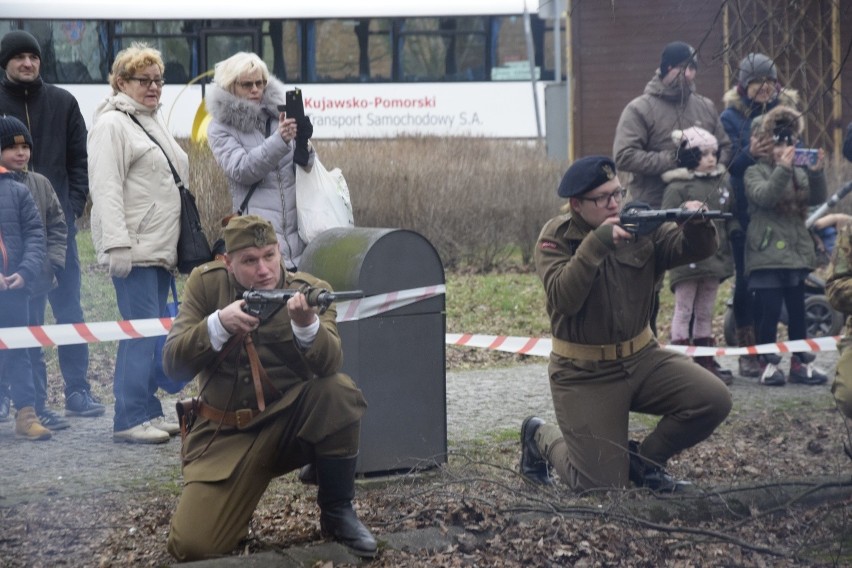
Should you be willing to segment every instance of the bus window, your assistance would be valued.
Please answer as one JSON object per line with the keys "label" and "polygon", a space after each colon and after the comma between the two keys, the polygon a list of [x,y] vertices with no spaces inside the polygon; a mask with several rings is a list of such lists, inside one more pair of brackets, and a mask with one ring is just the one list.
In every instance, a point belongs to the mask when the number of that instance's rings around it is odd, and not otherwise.
{"label": "bus window", "polygon": [[454,17],[452,18],[407,18],[400,33],[402,46],[401,55],[402,80],[410,81],[479,81],[486,80],[486,38],[484,17]]}
{"label": "bus window", "polygon": [[230,31],[218,29],[214,31],[206,30],[202,31],[204,69],[199,71],[211,70],[215,69],[215,64],[239,52],[252,52],[257,53],[258,35],[257,30],[251,29],[242,29]]}
{"label": "bus window", "polygon": [[[94,21],[82,21],[31,20],[22,28],[31,33],[38,41],[42,52],[41,57],[40,74],[48,83],[84,84],[104,81],[103,68],[104,57],[99,24]],[[18,27],[12,21],[0,21],[0,36]]]}
{"label": "bus window", "polygon": [[[530,80],[530,70],[526,47],[525,28],[522,16],[508,16],[506,17],[495,17],[493,26],[496,50],[494,56],[493,65],[490,78],[495,81],[504,80]],[[540,69],[536,68],[536,79],[538,79]]]}
{"label": "bus window", "polygon": [[136,43],[143,43],[160,51],[164,62],[164,78],[168,84],[180,84],[188,82],[191,78],[193,44],[194,40],[192,30],[184,28],[184,22],[175,20],[158,22],[147,21],[123,21],[115,24],[115,53]]}
{"label": "bus window", "polygon": [[357,20],[352,19],[338,20],[317,20],[316,25],[316,60],[317,82],[363,82],[389,80],[391,76],[391,42],[390,38],[391,20],[366,18]]}
{"label": "bus window", "polygon": [[290,83],[302,81],[301,58],[301,34],[299,21],[294,20],[269,20],[264,22],[262,41],[262,56],[268,67],[271,74],[282,81]]}

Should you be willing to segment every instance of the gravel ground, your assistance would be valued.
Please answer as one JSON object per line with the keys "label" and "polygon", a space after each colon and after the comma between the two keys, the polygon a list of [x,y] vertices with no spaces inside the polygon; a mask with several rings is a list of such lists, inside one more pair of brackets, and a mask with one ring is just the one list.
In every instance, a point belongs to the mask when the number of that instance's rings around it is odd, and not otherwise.
{"label": "gravel ground", "polygon": [[[0,424],[0,457],[5,473],[0,490],[0,507],[49,498],[72,496],[86,497],[104,492],[131,490],[153,484],[180,483],[180,445],[177,439],[163,445],[145,446],[112,443],[112,409],[109,405],[104,416],[96,418],[70,418],[73,427],[56,433],[51,441],[32,443],[15,440],[12,421]],[[524,417],[534,413],[549,421],[554,419],[545,362],[537,362],[490,370],[453,372],[447,373],[447,418],[450,449],[490,434],[498,434],[513,430],[518,431]],[[754,379],[736,378],[732,389],[736,411],[748,413],[778,404],[779,399],[819,399],[820,403],[831,404],[829,386],[809,387],[796,385],[774,388],[759,386]],[[836,351],[819,355],[818,364],[831,375],[837,358]],[[728,368],[736,369],[736,357],[725,357],[719,361]],[[169,411],[174,407],[175,398],[163,398],[163,407]],[[644,428],[641,424],[635,424],[634,429]]]}

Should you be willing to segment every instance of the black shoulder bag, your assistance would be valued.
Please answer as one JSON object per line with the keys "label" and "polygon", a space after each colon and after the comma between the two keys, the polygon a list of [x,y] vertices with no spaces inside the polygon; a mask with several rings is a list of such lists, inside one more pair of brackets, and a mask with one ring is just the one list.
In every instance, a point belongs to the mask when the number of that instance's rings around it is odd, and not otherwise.
{"label": "black shoulder bag", "polygon": [[194,268],[212,260],[213,256],[209,243],[203,230],[199,213],[194,196],[184,184],[160,143],[143,127],[136,117],[131,114],[127,114],[163,152],[173,175],[175,183],[179,191],[181,204],[180,231],[177,246],[177,267],[180,273],[189,274]]}

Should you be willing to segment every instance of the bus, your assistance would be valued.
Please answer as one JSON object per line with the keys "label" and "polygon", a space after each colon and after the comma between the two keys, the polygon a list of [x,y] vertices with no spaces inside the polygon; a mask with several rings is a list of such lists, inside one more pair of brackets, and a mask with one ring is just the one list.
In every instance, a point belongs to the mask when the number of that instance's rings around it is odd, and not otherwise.
{"label": "bus", "polygon": [[147,0],[143,2],[117,2],[113,0],[4,0],[0,9],[0,35],[14,29],[26,29],[39,40],[42,52],[41,73],[44,80],[69,90],[77,99],[88,125],[98,103],[111,93],[107,80],[115,53],[137,41],[161,50],[165,65],[161,112],[175,136],[203,139],[207,118],[202,99],[215,63],[239,51],[254,51],[266,61],[271,73],[287,85],[300,88],[317,138],[379,138],[405,135],[534,138],[542,134],[544,89],[542,81],[554,80],[554,36],[559,41],[563,19],[539,17],[538,0],[432,0],[422,3],[381,0],[228,1],[184,2],[173,0]]}

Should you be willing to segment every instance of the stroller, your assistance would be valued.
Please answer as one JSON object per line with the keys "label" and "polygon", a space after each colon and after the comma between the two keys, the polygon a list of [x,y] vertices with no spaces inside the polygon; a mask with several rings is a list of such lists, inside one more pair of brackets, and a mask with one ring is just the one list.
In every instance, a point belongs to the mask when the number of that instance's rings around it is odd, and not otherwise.
{"label": "stroller", "polygon": [[[805,311],[807,338],[813,338],[839,335],[845,322],[845,316],[832,307],[825,295],[825,281],[812,272],[806,279],[805,286]],[[836,206],[839,201],[852,191],[852,182],[848,182],[806,219],[806,226],[812,230],[814,223],[829,210]],[[733,299],[728,299],[724,320],[724,337],[727,345],[736,345],[736,326],[733,311]],[[780,321],[786,325],[788,320],[786,307],[782,307]]]}

